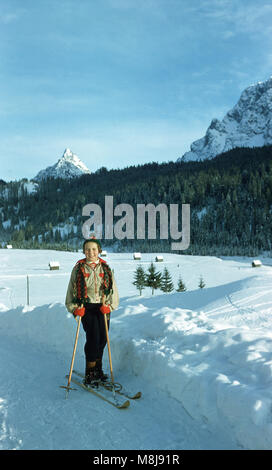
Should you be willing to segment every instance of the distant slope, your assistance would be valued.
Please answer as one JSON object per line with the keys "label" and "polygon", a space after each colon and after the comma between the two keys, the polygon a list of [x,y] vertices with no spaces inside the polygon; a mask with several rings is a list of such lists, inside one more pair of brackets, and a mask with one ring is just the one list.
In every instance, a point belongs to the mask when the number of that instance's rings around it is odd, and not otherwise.
{"label": "distant slope", "polygon": [[238,102],[226,115],[221,121],[217,119],[212,119],[211,123],[206,132],[205,136],[192,143],[190,151],[185,153],[181,159],[186,161],[193,160],[200,160],[213,158],[217,155],[237,147],[259,147],[272,144],[272,77],[266,81],[260,82],[245,89],[242,94]]}

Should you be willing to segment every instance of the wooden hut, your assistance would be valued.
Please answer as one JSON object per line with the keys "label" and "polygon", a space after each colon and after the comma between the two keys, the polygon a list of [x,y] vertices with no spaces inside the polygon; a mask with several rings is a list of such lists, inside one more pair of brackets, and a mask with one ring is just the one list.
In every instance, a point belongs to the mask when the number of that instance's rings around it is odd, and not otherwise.
{"label": "wooden hut", "polygon": [[262,266],[262,262],[259,260],[253,260],[252,263],[252,267],[261,267]]}
{"label": "wooden hut", "polygon": [[59,270],[60,267],[59,262],[55,261],[50,261],[49,264],[49,269],[52,270]]}

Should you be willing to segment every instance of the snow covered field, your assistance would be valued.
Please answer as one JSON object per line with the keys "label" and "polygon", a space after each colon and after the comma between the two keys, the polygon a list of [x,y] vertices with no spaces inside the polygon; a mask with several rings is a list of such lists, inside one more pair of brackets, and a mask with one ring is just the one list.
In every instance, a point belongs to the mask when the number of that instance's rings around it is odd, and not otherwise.
{"label": "snow covered field", "polygon": [[[110,337],[115,380],[143,393],[141,400],[132,402],[128,410],[117,410],[99,399],[81,390],[70,392],[68,400],[59,385],[66,385],[65,375],[69,370],[77,323],[65,309],[64,302],[69,276],[74,263],[84,256],[80,253],[1,249],[0,254],[0,398],[0,449],[207,449],[272,449],[272,267],[251,268],[251,259],[225,259],[168,254],[164,254],[164,261],[156,264],[157,270],[169,269],[176,287],[179,273],[187,288],[187,292],[166,294],[158,290],[152,297],[150,288],[146,288],[140,298],[132,282],[137,264],[130,253],[108,253],[107,259],[114,271],[121,297],[119,309],[112,314]],[[75,364],[76,369],[84,369],[84,333],[81,329]],[[145,269],[156,256],[152,254],[143,254],[141,263]],[[60,271],[49,271],[48,264],[52,260],[60,262]],[[30,305],[26,305],[26,279],[29,275]],[[202,290],[197,287],[202,274],[206,286]],[[105,350],[105,369],[108,369],[108,358]]]}

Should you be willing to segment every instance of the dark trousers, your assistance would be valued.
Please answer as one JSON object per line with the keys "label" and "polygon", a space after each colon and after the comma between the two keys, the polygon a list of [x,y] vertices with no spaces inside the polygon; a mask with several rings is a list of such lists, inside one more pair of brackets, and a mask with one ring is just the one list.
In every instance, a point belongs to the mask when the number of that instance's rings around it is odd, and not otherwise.
{"label": "dark trousers", "polygon": [[[103,352],[107,342],[105,327],[104,315],[100,312],[100,308],[101,304],[90,304],[92,303],[86,305],[86,309],[85,314],[82,318],[82,322],[83,328],[86,334],[86,343],[84,349],[86,361],[90,362],[94,362],[98,359],[102,360]],[[108,328],[110,323],[108,319]]]}

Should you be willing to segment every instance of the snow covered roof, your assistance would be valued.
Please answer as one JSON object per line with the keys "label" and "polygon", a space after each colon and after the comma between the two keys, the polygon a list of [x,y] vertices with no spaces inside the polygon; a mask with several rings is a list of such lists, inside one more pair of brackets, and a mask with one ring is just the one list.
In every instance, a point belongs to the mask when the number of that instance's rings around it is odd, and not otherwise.
{"label": "snow covered roof", "polygon": [[61,264],[57,261],[50,261],[49,264],[50,269],[59,269],[60,265]]}
{"label": "snow covered roof", "polygon": [[253,260],[252,263],[252,267],[258,267],[262,266],[262,262],[259,260]]}

